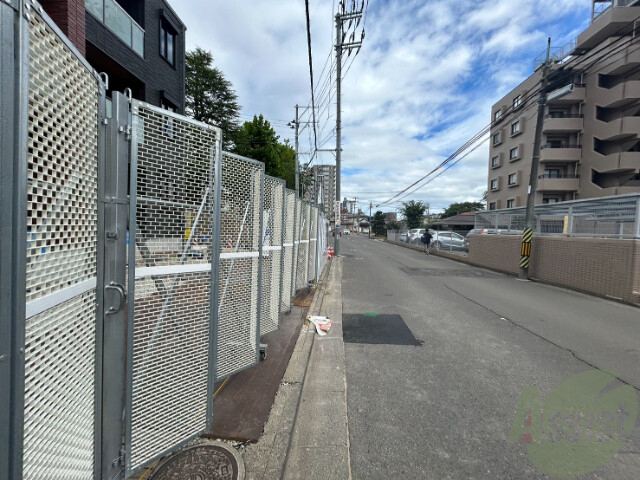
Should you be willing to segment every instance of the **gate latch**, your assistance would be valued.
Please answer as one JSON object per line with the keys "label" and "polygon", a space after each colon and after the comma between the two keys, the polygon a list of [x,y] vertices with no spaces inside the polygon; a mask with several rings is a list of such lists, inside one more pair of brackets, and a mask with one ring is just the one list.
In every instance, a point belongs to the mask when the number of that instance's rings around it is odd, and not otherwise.
{"label": "gate latch", "polygon": [[117,283],[112,281],[105,287],[105,291],[114,290],[118,295],[120,299],[119,303],[117,307],[111,306],[109,308],[104,314],[109,315],[115,314],[122,310],[126,301],[126,294],[123,286]]}

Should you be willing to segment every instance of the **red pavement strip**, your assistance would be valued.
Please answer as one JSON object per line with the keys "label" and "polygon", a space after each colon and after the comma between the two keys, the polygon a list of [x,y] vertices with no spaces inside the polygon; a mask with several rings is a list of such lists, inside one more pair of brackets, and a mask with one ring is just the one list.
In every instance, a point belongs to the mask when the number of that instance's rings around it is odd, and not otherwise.
{"label": "red pavement strip", "polygon": [[[232,377],[214,400],[214,418],[212,431],[207,433],[207,437],[246,442],[257,442],[263,431],[278,389],[287,367],[299,335],[308,308],[294,307],[289,315],[280,315],[280,329],[263,337],[260,342],[268,344],[266,360],[255,366]],[[215,392],[223,382],[219,382],[215,387]]]}

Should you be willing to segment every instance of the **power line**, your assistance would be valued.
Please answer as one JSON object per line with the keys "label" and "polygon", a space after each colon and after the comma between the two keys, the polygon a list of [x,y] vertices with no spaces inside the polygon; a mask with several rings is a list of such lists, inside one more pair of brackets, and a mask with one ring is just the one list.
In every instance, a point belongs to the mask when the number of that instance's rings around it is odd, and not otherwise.
{"label": "power line", "polygon": [[317,150],[317,131],[316,126],[315,103],[313,71],[312,53],[311,40],[310,20],[309,9],[309,0],[305,0],[306,14],[307,41],[308,47],[308,55],[310,76],[311,96],[311,101],[313,120],[314,144]]}

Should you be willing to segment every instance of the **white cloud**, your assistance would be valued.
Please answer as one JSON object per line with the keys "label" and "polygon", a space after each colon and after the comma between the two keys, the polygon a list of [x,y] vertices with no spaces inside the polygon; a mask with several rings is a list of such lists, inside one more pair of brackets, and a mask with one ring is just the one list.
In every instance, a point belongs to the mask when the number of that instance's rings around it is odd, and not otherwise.
{"label": "white cloud", "polygon": [[[345,175],[342,183],[343,195],[379,203],[406,187],[440,163],[490,121],[490,106],[531,73],[533,58],[544,49],[547,35],[566,41],[588,24],[589,4],[583,0],[460,0],[456,2],[441,0],[409,0],[401,2],[370,0],[364,45],[343,82],[343,169],[357,169],[353,175]],[[193,0],[181,2],[174,1],[172,5],[187,25],[188,49],[198,45],[212,52],[216,62],[236,89],[246,118],[261,113],[272,120],[282,138],[292,138],[292,131],[282,125],[294,117],[294,104],[308,105],[310,96],[304,3],[298,0],[262,1]],[[442,208],[453,202],[480,199],[487,185],[488,146],[484,144],[457,165],[408,198],[420,199]],[[335,32],[332,14],[337,2],[326,0],[310,0],[314,66],[316,82],[332,48]],[[326,140],[322,148],[335,148],[335,139],[330,135],[335,126],[335,88],[329,88],[324,96],[318,90],[319,141]],[[301,136],[301,149],[308,151],[314,139],[309,127]],[[334,163],[333,154],[319,153],[316,162]],[[345,60],[346,69],[353,57]]]}

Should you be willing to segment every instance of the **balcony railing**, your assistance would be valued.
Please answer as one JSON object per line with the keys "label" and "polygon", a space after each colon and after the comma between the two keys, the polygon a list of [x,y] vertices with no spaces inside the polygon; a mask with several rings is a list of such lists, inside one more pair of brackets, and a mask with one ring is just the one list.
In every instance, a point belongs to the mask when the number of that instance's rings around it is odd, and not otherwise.
{"label": "balcony railing", "polygon": [[593,9],[593,20],[594,20],[601,15],[613,7],[624,7],[631,6],[638,3],[638,0],[611,0],[607,1],[597,2],[596,3]]}
{"label": "balcony railing", "polygon": [[543,174],[538,176],[538,179],[575,179],[580,178],[580,176],[576,174],[569,174],[560,172],[556,172],[550,173],[551,172],[546,172]]}
{"label": "balcony railing", "polygon": [[570,149],[580,149],[582,145],[573,145],[569,144],[557,145],[548,143],[541,146],[541,149],[551,148]]}
{"label": "balcony railing", "polygon": [[121,6],[114,0],[85,0],[85,9],[107,27],[130,48],[142,57],[144,57],[144,40],[145,32]]}
{"label": "balcony railing", "polygon": [[584,118],[584,114],[578,114],[558,113],[552,113],[544,116],[545,119],[552,118]]}

